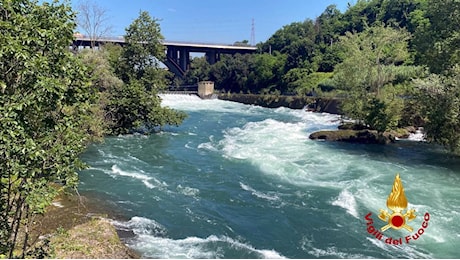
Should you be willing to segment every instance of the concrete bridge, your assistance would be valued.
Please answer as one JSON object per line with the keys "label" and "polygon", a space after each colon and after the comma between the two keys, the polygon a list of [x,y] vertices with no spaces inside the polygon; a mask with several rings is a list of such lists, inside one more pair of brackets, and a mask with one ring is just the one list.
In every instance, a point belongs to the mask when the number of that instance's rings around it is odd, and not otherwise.
{"label": "concrete bridge", "polygon": [[[253,46],[245,46],[221,44],[203,43],[182,42],[174,41],[163,41],[162,43],[166,48],[166,56],[168,58],[164,62],[168,69],[176,75],[180,77],[183,77],[190,66],[190,53],[204,53],[208,62],[213,64],[220,60],[221,54],[230,54],[232,55],[238,53],[242,54],[255,53],[258,47]],[[96,40],[77,34],[72,44],[74,48],[85,47],[92,47],[90,46],[98,47],[106,43],[110,43],[122,45],[125,45],[126,43],[123,37],[113,37],[99,38]]]}

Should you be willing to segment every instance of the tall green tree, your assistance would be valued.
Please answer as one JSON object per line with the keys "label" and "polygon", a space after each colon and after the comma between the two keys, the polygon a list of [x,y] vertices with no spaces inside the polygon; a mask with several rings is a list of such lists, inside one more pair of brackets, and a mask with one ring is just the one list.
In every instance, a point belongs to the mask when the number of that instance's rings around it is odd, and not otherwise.
{"label": "tall green tree", "polygon": [[411,33],[415,32],[419,22],[416,18],[418,12],[424,9],[425,7],[426,0],[400,0],[396,1],[392,0],[379,0],[381,4],[380,10],[378,14],[378,20],[382,22],[387,25],[391,25],[396,26],[407,29]]}
{"label": "tall green tree", "polygon": [[345,25],[342,13],[337,8],[335,5],[330,5],[325,10],[315,21],[315,28],[316,34],[314,50],[314,56],[312,60],[315,65],[311,66],[321,72],[333,72],[335,65],[339,64],[342,60],[341,54],[336,46],[341,32],[342,32]]}
{"label": "tall green tree", "polygon": [[353,5],[348,4],[348,8],[343,15],[343,21],[344,25],[341,33],[342,35],[348,32],[354,32],[358,33],[364,31],[368,26],[372,26],[377,19],[377,14],[379,10],[377,1],[367,0],[357,0],[355,4]]}
{"label": "tall green tree", "polygon": [[116,64],[116,74],[123,80],[124,84],[114,86],[109,91],[109,101],[106,107],[106,112],[110,121],[111,129],[111,134],[125,134],[142,127],[149,131],[155,130],[167,124],[174,125],[179,125],[186,116],[185,113],[172,110],[165,107],[161,107],[161,100],[157,93],[166,87],[168,72],[160,67],[160,62],[165,58],[165,47],[161,44],[164,38],[161,34],[160,27],[156,19],[152,18],[147,12],[142,11],[139,16],[126,30],[125,40],[126,44],[122,50],[119,58],[112,57],[118,53],[113,51],[111,59],[120,61]]}
{"label": "tall green tree", "polygon": [[[86,79],[86,69],[68,49],[73,37],[75,16],[68,4],[52,3],[39,3],[33,0],[3,0],[0,5],[0,165],[0,198],[1,202],[0,223],[0,257],[24,257],[33,251],[29,248],[29,227],[34,215],[43,213],[54,197],[58,188],[50,184],[57,183],[63,184],[62,188],[73,187],[77,184],[77,170],[84,166],[78,157],[85,147],[88,135],[87,130],[87,120],[91,115],[90,107],[95,93]],[[18,235],[20,229],[24,231],[23,236]]]}
{"label": "tall green tree", "polygon": [[343,25],[342,18],[343,14],[337,9],[336,5],[329,5],[321,15],[317,18],[315,22],[316,38],[316,43],[321,44],[319,43],[324,43],[328,45],[331,45],[338,40],[339,33],[343,30],[344,23]]}
{"label": "tall green tree", "polygon": [[414,44],[415,45],[417,62],[429,66],[431,71],[438,74],[448,70],[456,64],[460,64],[460,49],[457,47],[460,46],[460,33],[458,28],[460,28],[460,1],[456,0],[428,0],[424,12],[418,13],[419,16],[414,17],[419,23],[415,33]]}
{"label": "tall green tree", "polygon": [[[358,120],[361,120],[380,131],[384,131],[398,120],[397,115],[388,113],[388,107],[392,105],[384,100],[390,95],[392,101],[398,101],[393,97],[395,96],[391,87],[383,88],[389,83],[395,80],[397,74],[395,73],[397,66],[403,64],[409,56],[407,47],[409,35],[405,30],[386,27],[380,25],[378,26],[370,27],[361,33],[347,33],[341,40],[341,45],[346,54],[343,62],[336,66],[334,77],[337,87],[345,91],[348,96],[342,108],[346,115]],[[371,115],[379,115],[380,118],[386,114],[389,118],[384,120],[380,119],[378,123],[373,121]]]}
{"label": "tall green tree", "polygon": [[122,58],[122,62],[118,72],[124,82],[128,82],[133,79],[140,80],[150,89],[155,89],[159,90],[164,88],[166,84],[165,77],[166,73],[164,69],[160,68],[160,62],[164,60],[165,56],[165,48],[162,42],[164,38],[161,32],[160,26],[157,19],[152,18],[147,11],[141,11],[138,18],[133,21],[126,29],[126,33],[125,38],[126,44],[123,49]]}

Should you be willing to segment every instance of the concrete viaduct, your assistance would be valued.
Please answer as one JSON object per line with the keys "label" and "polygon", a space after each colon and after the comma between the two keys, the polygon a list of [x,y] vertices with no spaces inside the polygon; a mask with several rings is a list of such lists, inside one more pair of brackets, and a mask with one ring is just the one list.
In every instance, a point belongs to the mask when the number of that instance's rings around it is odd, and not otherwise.
{"label": "concrete viaduct", "polygon": [[[223,44],[197,43],[169,41],[164,41],[162,42],[166,49],[166,55],[167,59],[164,62],[168,69],[176,75],[180,77],[183,77],[190,66],[190,53],[204,53],[209,64],[213,64],[220,60],[221,54],[232,54],[241,53],[239,54],[255,53],[258,47],[250,46],[227,45]],[[106,43],[111,43],[125,45],[125,41],[123,37],[115,37],[100,38],[96,40],[93,40],[87,37],[76,35],[73,44],[74,48],[95,46],[97,47]]]}

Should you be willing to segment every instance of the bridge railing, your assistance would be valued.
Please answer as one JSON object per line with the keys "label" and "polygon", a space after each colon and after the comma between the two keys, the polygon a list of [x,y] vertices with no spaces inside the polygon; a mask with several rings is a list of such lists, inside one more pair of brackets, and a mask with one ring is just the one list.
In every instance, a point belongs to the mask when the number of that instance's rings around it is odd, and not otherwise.
{"label": "bridge railing", "polygon": [[[172,45],[176,44],[181,45],[190,45],[223,46],[230,46],[234,47],[251,48],[256,48],[255,46],[249,45],[230,44],[226,43],[219,43],[201,42],[179,41],[173,41],[166,40],[162,41],[164,45]],[[98,37],[94,39],[88,36],[80,34],[74,34],[75,39],[78,41],[87,41],[108,42],[113,42],[124,43],[125,41],[124,36],[108,36]]]}

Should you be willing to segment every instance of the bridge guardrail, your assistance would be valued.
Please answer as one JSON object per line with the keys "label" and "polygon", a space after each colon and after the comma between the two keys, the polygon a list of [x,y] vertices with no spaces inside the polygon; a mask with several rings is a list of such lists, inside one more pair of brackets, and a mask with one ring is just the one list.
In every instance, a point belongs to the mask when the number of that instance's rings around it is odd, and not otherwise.
{"label": "bridge guardrail", "polygon": [[[213,43],[199,42],[177,41],[169,41],[165,40],[164,39],[163,44],[168,45],[172,45],[176,44],[183,45],[194,45],[215,46],[220,46],[237,47],[251,49],[255,49],[258,47],[252,45],[246,46],[232,44],[224,43]],[[75,40],[80,41],[89,41],[94,40],[98,42],[113,42],[124,43],[125,41],[124,36],[109,36],[99,37],[96,39],[92,39],[91,37],[84,35],[78,34],[74,34]]]}

